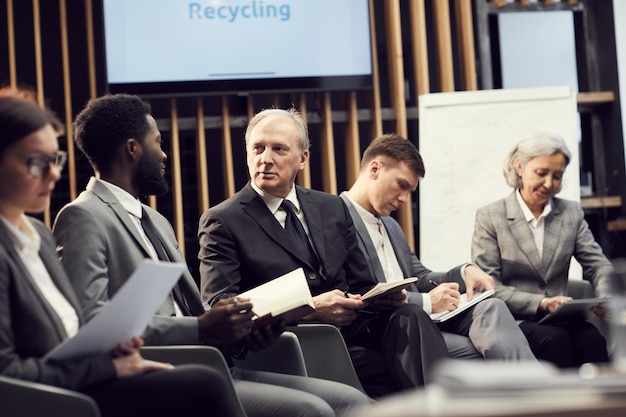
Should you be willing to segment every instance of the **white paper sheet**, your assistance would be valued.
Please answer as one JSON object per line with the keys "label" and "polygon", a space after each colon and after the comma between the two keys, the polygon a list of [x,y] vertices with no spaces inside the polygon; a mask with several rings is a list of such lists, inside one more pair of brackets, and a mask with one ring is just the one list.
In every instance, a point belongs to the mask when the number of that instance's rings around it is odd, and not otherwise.
{"label": "white paper sheet", "polygon": [[88,356],[107,352],[119,344],[128,341],[133,337],[141,335],[152,318],[180,277],[186,265],[183,263],[157,262],[146,259],[137,269],[115,295],[105,309],[83,326],[75,336],[58,345],[46,355],[47,359],[61,360]]}

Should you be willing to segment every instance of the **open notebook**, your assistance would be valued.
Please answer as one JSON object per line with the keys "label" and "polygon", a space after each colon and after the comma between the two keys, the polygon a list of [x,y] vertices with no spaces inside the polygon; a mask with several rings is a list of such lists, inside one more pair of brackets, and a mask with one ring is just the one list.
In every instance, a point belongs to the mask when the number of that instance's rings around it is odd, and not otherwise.
{"label": "open notebook", "polygon": [[431,314],[430,316],[433,321],[437,323],[443,322],[448,320],[454,317],[485,299],[491,297],[495,293],[495,289],[492,289],[481,292],[475,292],[471,301],[467,301],[467,293],[461,294],[459,306],[454,310]]}

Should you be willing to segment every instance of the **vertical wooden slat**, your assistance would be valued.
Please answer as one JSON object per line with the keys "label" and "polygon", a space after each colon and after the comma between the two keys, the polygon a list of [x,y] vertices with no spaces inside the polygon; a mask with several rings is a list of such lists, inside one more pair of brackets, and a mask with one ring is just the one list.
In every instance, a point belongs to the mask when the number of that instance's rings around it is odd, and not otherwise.
{"label": "vertical wooden slat", "polygon": [[72,122],[73,118],[72,111],[71,82],[69,60],[69,55],[67,9],[66,0],[59,0],[61,34],[62,54],[62,62],[63,70],[65,123],[66,127],[65,131],[67,139],[68,167],[67,171],[69,176],[70,199],[73,200],[77,197],[75,149],[73,141],[73,131]]}
{"label": "vertical wooden slat", "polygon": [[396,125],[395,130],[397,134],[406,137],[407,133],[405,89],[405,83],[403,66],[404,64],[401,29],[400,6],[399,0],[391,0],[385,2],[385,21],[387,37],[389,76],[389,88],[390,100],[396,113]]}
{"label": "vertical wooden slat", "polygon": [[204,114],[203,101],[202,97],[197,97],[197,107],[196,105],[197,115],[196,155],[197,167],[198,185],[199,215],[209,209],[209,191],[208,172],[207,155],[206,136],[204,118]]}
{"label": "vertical wooden slat", "polygon": [[530,4],[530,0],[514,0],[522,6],[524,7],[529,5]]}
{"label": "vertical wooden slat", "polygon": [[381,135],[383,130],[382,125],[382,118],[380,90],[380,78],[379,74],[378,61],[376,37],[376,29],[374,13],[374,0],[370,0],[369,3],[371,40],[372,66],[372,74],[373,84],[371,110],[372,139]]}
{"label": "vertical wooden slat", "polygon": [[[396,133],[406,138],[408,136],[406,102],[404,84],[404,63],[402,45],[400,10],[400,4],[398,0],[385,1],[385,19],[387,38],[390,80],[390,99],[396,113]],[[406,236],[412,250],[414,250],[414,231],[411,207],[411,198],[398,210],[398,220]]]}
{"label": "vertical wooden slat", "polygon": [[477,90],[476,64],[475,57],[475,50],[473,24],[472,7],[471,0],[455,0],[455,5],[457,20],[459,51],[461,67],[461,77],[463,84],[463,89],[469,91]]}
{"label": "vertical wooden slat", "polygon": [[[42,53],[41,34],[39,0],[33,0],[33,19],[34,41],[35,64],[36,80],[36,95],[38,104],[43,108],[45,105],[44,91]],[[43,221],[50,228],[51,222],[50,210],[48,206],[44,212]]]}
{"label": "vertical wooden slat", "polygon": [[[309,161],[301,172],[297,175],[297,184],[303,187],[307,188],[311,188],[311,174],[310,159]],[[306,98],[304,94],[299,94],[298,103],[298,110],[301,114],[306,125],[307,122],[307,111]]]}
{"label": "vertical wooden slat", "polygon": [[17,87],[16,59],[15,41],[15,37],[14,14],[13,0],[7,0],[6,9],[7,7],[7,24],[8,46],[9,72],[9,77],[10,87],[15,88]]}
{"label": "vertical wooden slat", "polygon": [[94,99],[97,95],[96,78],[95,47],[94,40],[93,15],[93,11],[92,0],[84,0],[85,8],[86,31],[87,43],[88,70],[89,78],[89,84],[90,98]]}
{"label": "vertical wooden slat", "polygon": [[228,99],[225,95],[222,99],[222,122],[223,126],[222,131],[223,153],[224,168],[223,166],[224,184],[227,199],[235,193],[234,169],[232,147],[232,138],[230,126],[230,118],[228,106]]}
{"label": "vertical wooden slat", "polygon": [[252,96],[248,96],[247,99],[247,111],[248,119],[250,120],[255,114],[254,105],[254,101]]}
{"label": "vertical wooden slat", "polygon": [[419,95],[430,93],[430,84],[428,60],[428,49],[426,25],[426,21],[425,4],[424,0],[411,0],[409,5],[410,7],[410,16],[412,39],[412,51],[414,62],[415,93],[417,102],[419,105]]}
{"label": "vertical wooden slat", "polygon": [[44,107],[45,103],[44,94],[43,71],[43,65],[41,37],[40,14],[40,7],[39,0],[33,0],[33,12],[34,34],[34,39],[36,74],[36,88],[37,100],[40,106]]}
{"label": "vertical wooden slat", "polygon": [[359,172],[360,164],[360,142],[359,137],[358,114],[356,92],[349,92],[347,95],[347,113],[346,136],[346,168],[347,186],[349,189],[354,182],[355,182]]}
{"label": "vertical wooden slat", "polygon": [[323,93],[322,101],[323,110],[322,131],[321,136],[322,142],[321,146],[322,156],[322,166],[323,190],[328,193],[333,194],[337,194],[336,165],[334,147],[334,140],[332,118],[332,111],[330,93]]}
{"label": "vertical wooden slat", "polygon": [[184,254],[185,248],[184,221],[181,164],[179,131],[177,105],[177,100],[174,98],[170,100],[171,126],[171,132],[170,155],[172,174],[172,186],[173,208],[174,226],[175,232],[180,249]]}
{"label": "vertical wooden slat", "polygon": [[450,13],[448,1],[433,1],[433,8],[435,20],[437,54],[439,67],[440,89],[443,92],[450,92],[454,91],[454,79],[452,55],[451,27],[450,22]]}

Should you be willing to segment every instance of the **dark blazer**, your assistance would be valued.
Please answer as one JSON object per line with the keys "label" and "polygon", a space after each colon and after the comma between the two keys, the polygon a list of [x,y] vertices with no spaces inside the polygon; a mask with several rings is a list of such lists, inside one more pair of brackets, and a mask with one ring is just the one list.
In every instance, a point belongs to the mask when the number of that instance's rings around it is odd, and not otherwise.
{"label": "dark blazer", "polygon": [[572,256],[576,258],[583,268],[584,278],[592,283],[596,292],[596,296],[603,297],[610,295],[609,278],[612,268],[610,261],[605,257],[590,231],[579,203],[554,197],[552,212],[546,217],[543,256],[539,256],[533,237],[514,192],[506,198],[479,209],[476,215],[475,229],[472,241],[472,255],[474,262],[495,280],[497,297],[505,301],[514,316],[519,319],[535,319],[541,298],[567,294],[568,272]]}
{"label": "dark blazer", "polygon": [[[84,191],[71,203],[67,205],[58,213],[53,230],[58,243],[58,253],[67,273],[82,304],[89,313],[88,319],[103,308],[145,258],[150,257],[149,252],[128,213],[104,184],[92,178]],[[193,317],[170,317],[174,312],[174,305],[171,296],[162,305],[144,335],[146,344],[151,345],[184,344],[198,344],[199,340],[197,319]],[[176,262],[186,262],[178,247],[174,232],[168,220],[159,213],[148,206],[142,205],[145,211],[159,231],[161,242],[170,260]],[[196,283],[187,268],[177,285],[182,290],[189,305],[180,307],[187,316],[197,316],[204,312]]]}
{"label": "dark blazer", "polygon": [[[67,335],[60,319],[39,290],[15,249],[4,223],[0,222],[0,374],[7,376],[73,389],[78,389],[116,379],[115,371],[110,355],[100,355],[84,359],[64,361],[60,363],[41,359],[45,354],[65,339]],[[65,273],[56,256],[54,239],[45,225],[35,219],[30,219],[41,237],[40,256],[54,283],[77,312],[82,323],[81,309]]]}
{"label": "dark blazer", "polygon": [[[460,292],[465,292],[465,284],[461,275],[461,266],[456,267],[447,272],[434,272],[425,267],[410,248],[403,231],[397,221],[390,216],[380,218],[388,234],[404,277],[417,277],[418,281],[408,287],[408,301],[423,308],[422,293],[427,293],[434,288],[430,280],[437,283],[446,282],[459,282]],[[359,248],[365,253],[369,268],[373,276],[380,282],[386,281],[380,260],[365,225],[356,209],[344,192],[340,196],[346,204],[352,217],[358,237]]]}
{"label": "dark blazer", "polygon": [[334,289],[347,290],[354,293],[364,293],[376,283],[369,271],[365,258],[359,249],[353,222],[343,201],[337,196],[296,186],[296,193],[309,228],[311,240],[320,260],[319,270],[313,270],[304,256],[296,252],[285,231],[252,187],[248,183],[243,189],[222,203],[210,209],[202,215],[199,224],[201,289],[203,300],[213,302],[224,297],[233,296],[300,267],[305,269],[313,295]]}

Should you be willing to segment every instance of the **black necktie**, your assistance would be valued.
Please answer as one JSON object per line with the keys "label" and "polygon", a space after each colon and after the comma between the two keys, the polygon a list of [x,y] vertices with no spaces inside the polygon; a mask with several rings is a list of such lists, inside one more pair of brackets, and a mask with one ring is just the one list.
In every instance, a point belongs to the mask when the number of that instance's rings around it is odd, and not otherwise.
{"label": "black necktie", "polygon": [[[148,239],[152,244],[160,261],[171,261],[163,245],[156,227],[144,209],[142,209],[141,225]],[[186,301],[180,286],[180,280],[173,288],[174,299],[185,315],[190,315],[191,311]]]}
{"label": "black necktie", "polygon": [[291,201],[285,199],[281,203],[280,208],[286,212],[285,229],[292,241],[301,254],[305,256],[312,268],[317,271],[319,267],[318,259],[312,247],[302,224],[295,213],[295,207]]}

